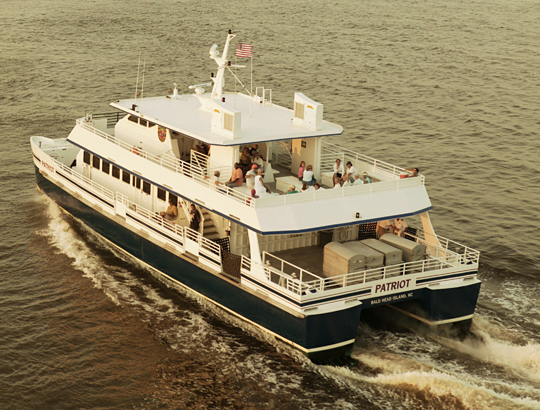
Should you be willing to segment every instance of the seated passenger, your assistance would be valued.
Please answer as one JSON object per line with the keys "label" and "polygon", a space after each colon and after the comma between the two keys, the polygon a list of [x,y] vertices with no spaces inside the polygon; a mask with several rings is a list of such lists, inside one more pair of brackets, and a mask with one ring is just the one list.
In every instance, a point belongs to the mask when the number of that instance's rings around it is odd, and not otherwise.
{"label": "seated passenger", "polygon": [[256,152],[253,158],[253,164],[254,164],[259,168],[264,170],[263,166],[264,164],[263,160],[258,152]]}
{"label": "seated passenger", "polygon": [[344,173],[344,169],[343,164],[342,164],[340,159],[336,159],[336,161],[333,166],[334,175],[337,175],[339,179],[340,178],[342,177]]}
{"label": "seated passenger", "polygon": [[241,186],[242,186],[243,182],[243,174],[239,164],[235,162],[234,166],[234,170],[229,181],[226,185],[230,187]]}
{"label": "seated passenger", "polygon": [[411,174],[407,176],[409,177],[417,177],[419,172],[419,169],[417,168],[414,168],[410,169],[404,169],[410,173]]}
{"label": "seated passenger", "polygon": [[303,183],[307,183],[310,187],[311,186],[316,182],[317,182],[315,178],[314,179],[314,174],[312,170],[313,169],[312,165],[307,165],[306,169],[304,170],[303,175],[302,181]]}
{"label": "seated passenger", "polygon": [[367,172],[363,172],[361,178],[363,182],[363,183],[368,184],[371,182],[369,177],[368,176]]}
{"label": "seated passenger", "polygon": [[251,156],[247,147],[245,147],[241,155],[239,161],[243,171],[245,174],[251,167],[252,161]]}
{"label": "seated passenger", "polygon": [[290,185],[289,190],[284,194],[289,194],[298,193],[298,192],[295,185]]}
{"label": "seated passenger", "polygon": [[377,223],[377,239],[378,239],[382,236],[387,233],[392,229],[392,225],[390,220],[382,220]]}
{"label": "seated passenger", "polygon": [[255,179],[257,175],[257,165],[253,164],[251,168],[246,174],[245,178],[246,180],[246,184],[248,188],[254,188],[255,186]]}
{"label": "seated passenger", "polygon": [[304,161],[301,161],[299,166],[298,175],[299,180],[302,181],[303,177],[303,175],[305,168],[306,165]]}
{"label": "seated passenger", "polygon": [[336,175],[333,177],[334,189],[339,188],[341,188],[340,178]]}
{"label": "seated passenger", "polygon": [[165,212],[161,212],[160,216],[167,220],[168,221],[174,221],[178,217],[178,213],[177,206],[175,206],[172,200],[173,199],[169,199],[169,205],[166,211]]}
{"label": "seated passenger", "polygon": [[401,218],[396,218],[395,220],[394,218],[393,228],[393,232],[395,235],[403,237],[406,229],[408,226],[406,222]]}
{"label": "seated passenger", "polygon": [[258,144],[254,144],[252,148],[248,150],[250,154],[253,158],[257,152],[258,154]]}
{"label": "seated passenger", "polygon": [[355,175],[354,177],[355,181],[352,184],[352,186],[363,185],[364,183],[364,182],[363,178],[358,175]]}
{"label": "seated passenger", "polygon": [[348,161],[346,165],[347,167],[347,169],[345,174],[343,177],[343,181],[349,181],[352,183],[354,183],[354,176],[358,174],[357,170],[355,168],[352,164],[351,161]]}
{"label": "seated passenger", "polygon": [[319,190],[321,187],[321,185],[317,182],[313,185],[314,189],[315,190]]}

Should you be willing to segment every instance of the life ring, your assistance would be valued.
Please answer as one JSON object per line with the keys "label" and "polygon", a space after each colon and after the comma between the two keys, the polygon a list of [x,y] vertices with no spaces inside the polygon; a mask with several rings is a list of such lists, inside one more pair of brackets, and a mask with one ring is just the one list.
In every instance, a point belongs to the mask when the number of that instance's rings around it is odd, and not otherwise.
{"label": "life ring", "polygon": [[135,155],[139,155],[139,153],[138,148],[134,147],[133,146],[130,150],[130,152],[134,153]]}

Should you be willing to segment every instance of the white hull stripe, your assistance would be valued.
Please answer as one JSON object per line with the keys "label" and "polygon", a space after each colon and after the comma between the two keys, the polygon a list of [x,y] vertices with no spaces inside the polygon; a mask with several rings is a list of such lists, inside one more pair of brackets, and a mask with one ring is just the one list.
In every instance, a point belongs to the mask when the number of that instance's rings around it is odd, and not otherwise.
{"label": "white hull stripe", "polygon": [[473,318],[474,314],[472,314],[456,318],[449,319],[437,321],[431,321],[409,312],[392,305],[387,305],[387,306],[400,312],[415,319],[424,323],[430,326],[434,326],[439,325],[451,323],[467,320]]}

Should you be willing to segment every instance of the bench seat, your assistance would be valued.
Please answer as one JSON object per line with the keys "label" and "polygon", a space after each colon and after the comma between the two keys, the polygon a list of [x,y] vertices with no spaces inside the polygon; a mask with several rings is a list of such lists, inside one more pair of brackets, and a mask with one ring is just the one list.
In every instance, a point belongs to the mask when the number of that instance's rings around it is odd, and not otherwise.
{"label": "bench seat", "polygon": [[298,191],[301,191],[302,187],[302,181],[299,180],[298,177],[292,176],[289,176],[285,177],[280,177],[276,178],[276,189],[286,193],[289,189],[290,185],[295,185]]}

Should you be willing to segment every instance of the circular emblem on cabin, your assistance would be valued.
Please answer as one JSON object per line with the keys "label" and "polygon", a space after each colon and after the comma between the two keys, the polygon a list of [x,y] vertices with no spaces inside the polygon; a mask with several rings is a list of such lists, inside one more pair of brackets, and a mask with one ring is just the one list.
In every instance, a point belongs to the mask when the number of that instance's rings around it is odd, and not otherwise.
{"label": "circular emblem on cabin", "polygon": [[167,133],[166,130],[166,128],[161,126],[158,126],[158,138],[161,142],[165,142]]}

